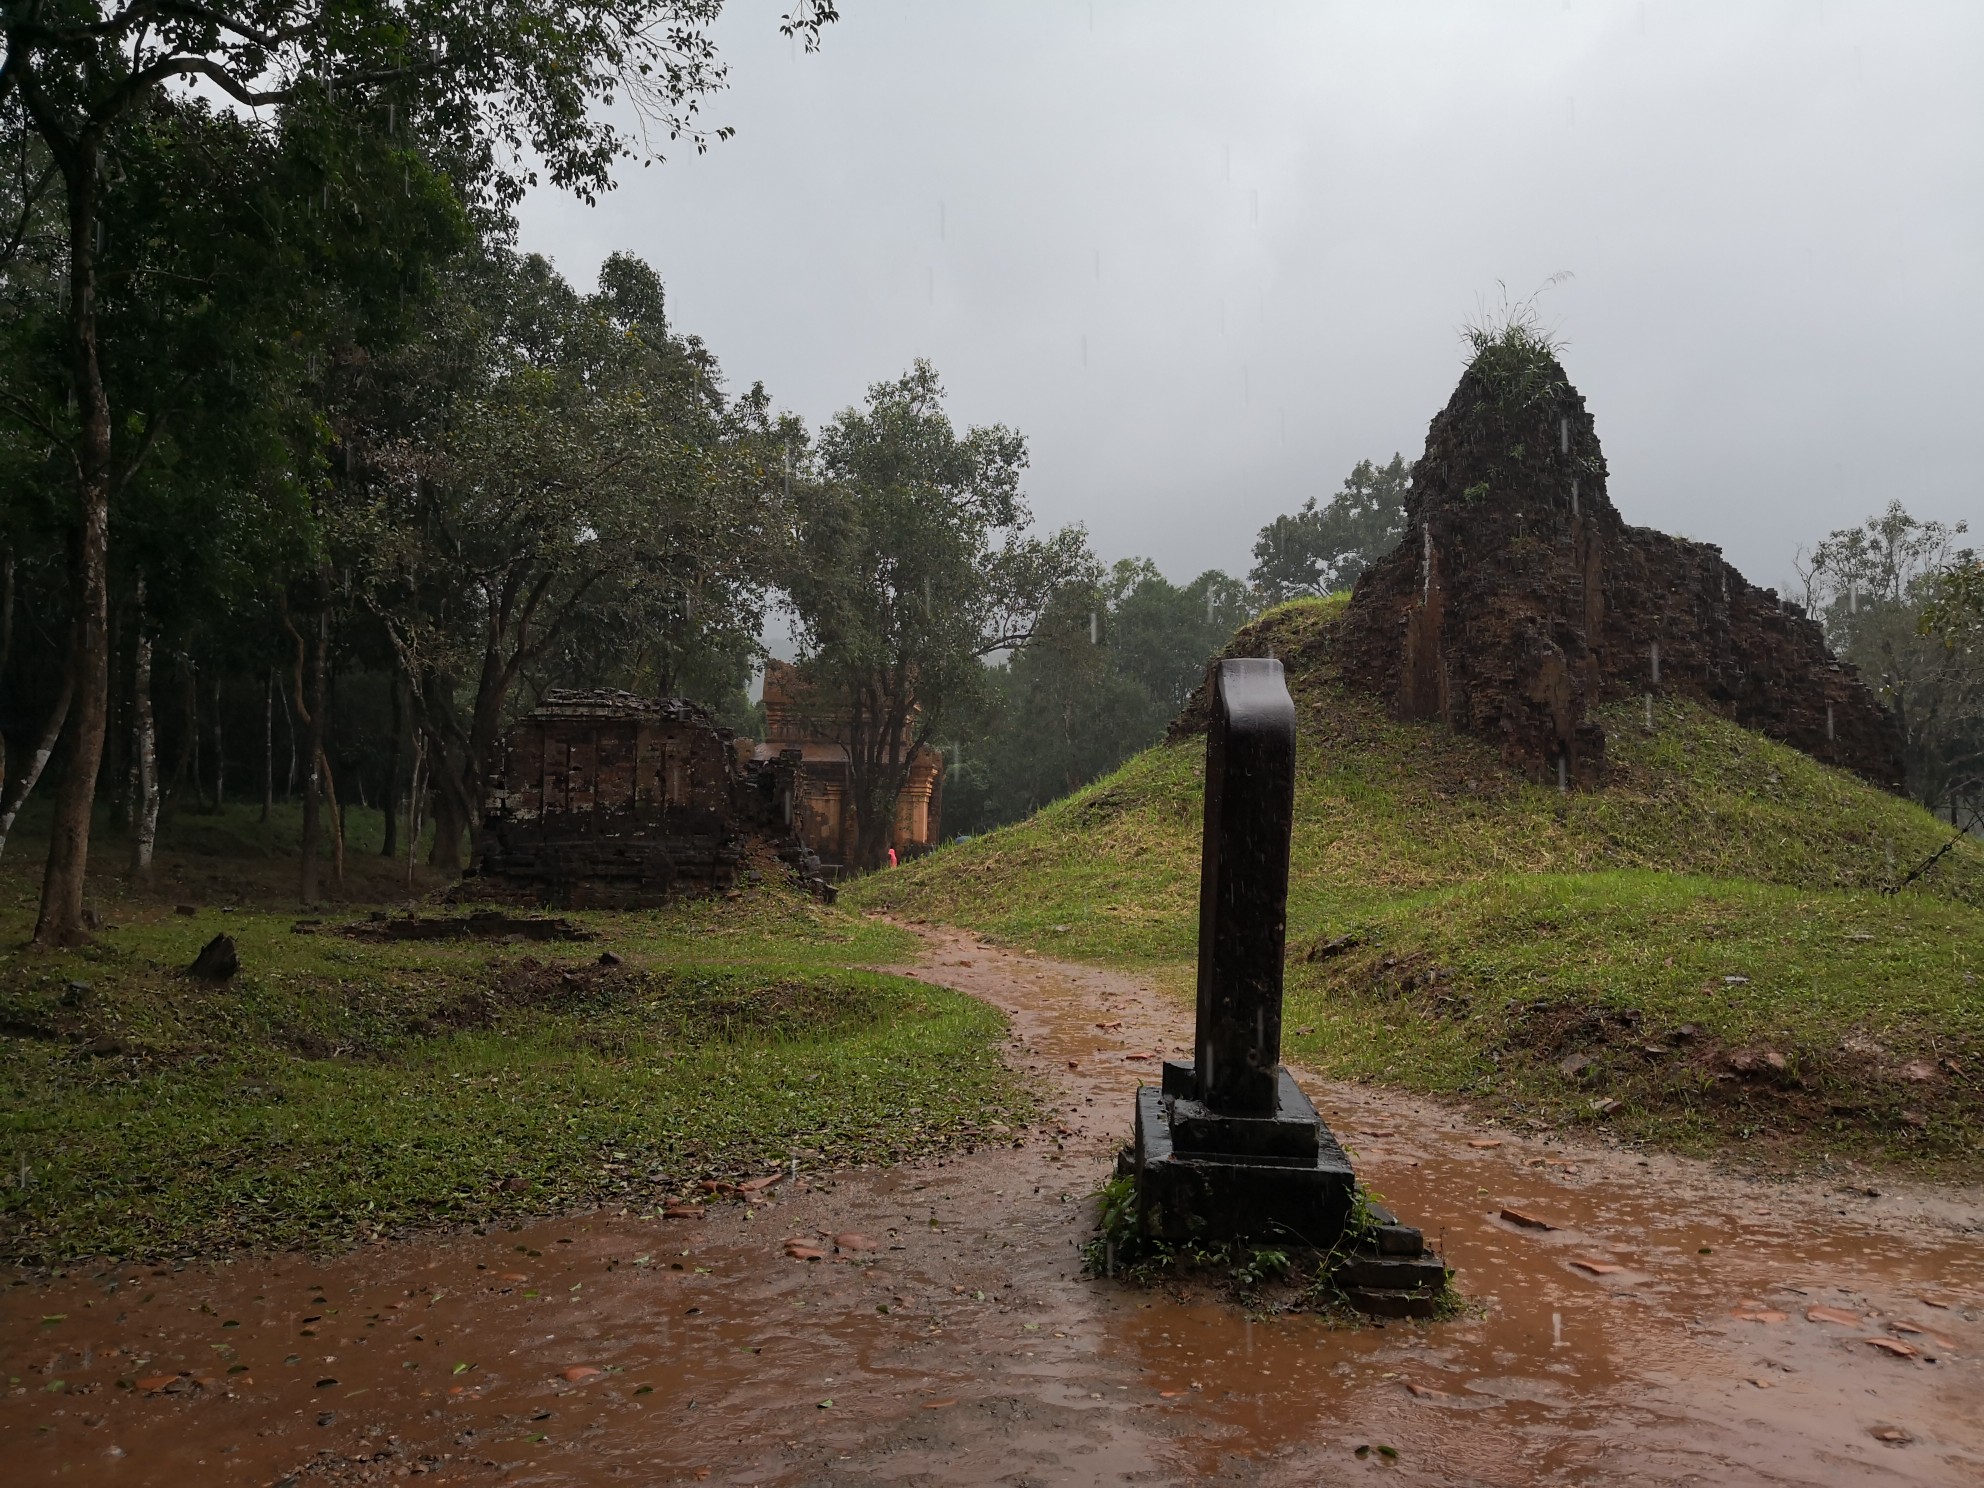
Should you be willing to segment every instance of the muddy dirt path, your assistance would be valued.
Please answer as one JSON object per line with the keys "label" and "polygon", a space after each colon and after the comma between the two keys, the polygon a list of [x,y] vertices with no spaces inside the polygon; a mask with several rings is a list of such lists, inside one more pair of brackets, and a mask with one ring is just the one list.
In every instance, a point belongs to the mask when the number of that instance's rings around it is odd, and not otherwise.
{"label": "muddy dirt path", "polygon": [[[918,974],[979,995],[1013,1014],[1013,1059],[1058,1101],[1058,1116],[1011,1145],[924,1166],[799,1178],[695,1220],[594,1216],[363,1250],[325,1263],[289,1256],[18,1282],[0,1295],[0,1477],[18,1484],[614,1483],[871,1484],[1332,1483],[1375,1473],[1448,1484],[1984,1482],[1984,1194],[1748,1181],[1677,1160],[1499,1135],[1432,1103],[1304,1079],[1369,1182],[1442,1244],[1480,1315],[1452,1322],[1335,1330],[1308,1316],[1251,1322],[1232,1307],[1091,1282],[1078,1271],[1092,1193],[1129,1129],[1132,1090],[1189,1041],[1189,1011],[1126,976],[987,948],[962,933],[930,932]],[[1531,1230],[1500,1218],[1507,1207],[1556,1227]],[[790,1259],[795,1239],[824,1254]]]}

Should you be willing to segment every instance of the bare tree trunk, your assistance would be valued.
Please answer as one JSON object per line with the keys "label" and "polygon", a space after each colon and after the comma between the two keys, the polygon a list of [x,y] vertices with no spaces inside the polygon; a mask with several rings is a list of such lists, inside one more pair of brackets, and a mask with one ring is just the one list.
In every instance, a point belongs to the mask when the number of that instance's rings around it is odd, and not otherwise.
{"label": "bare tree trunk", "polygon": [[[296,798],[298,766],[298,741],[295,716],[291,704],[290,688],[278,687],[277,693],[282,702],[289,753],[289,759],[284,798],[286,804]],[[301,681],[296,682],[297,696],[301,695]],[[299,680],[301,663],[300,656],[297,664]],[[302,643],[298,637],[299,648]]]}
{"label": "bare tree trunk", "polygon": [[63,168],[68,199],[69,341],[80,428],[75,446],[79,527],[74,552],[74,619],[66,671],[73,694],[66,766],[56,798],[34,942],[44,947],[80,944],[88,939],[84,915],[89,842],[97,781],[105,739],[110,658],[108,540],[113,461],[111,411],[99,361],[94,297],[97,160],[94,144],[78,149]]}
{"label": "bare tree trunk", "polygon": [[429,855],[430,865],[442,873],[460,873],[462,866],[462,840],[467,824],[467,813],[463,806],[466,791],[448,765],[444,752],[441,757],[441,767],[436,773],[433,808],[435,839]]}
{"label": "bare tree trunk", "polygon": [[274,776],[273,771],[273,730],[275,683],[275,674],[272,668],[265,682],[265,719],[264,784],[261,823],[268,824],[272,818]]}
{"label": "bare tree trunk", "polygon": [[323,648],[319,646],[311,673],[312,706],[304,699],[304,672],[307,646],[302,636],[290,627],[296,646],[293,682],[295,691],[294,712],[304,725],[304,755],[306,770],[303,798],[299,872],[299,897],[305,905],[315,904],[318,894],[318,844],[320,811],[321,711],[325,685]]}
{"label": "bare tree trunk", "polygon": [[178,671],[181,720],[180,740],[172,780],[167,792],[177,799],[189,789],[196,807],[204,809],[207,805],[201,760],[201,730],[199,714],[197,664],[182,654]]}
{"label": "bare tree trunk", "polygon": [[26,767],[15,780],[0,805],[0,854],[4,854],[5,844],[19,811],[34,787],[53,752],[70,709],[73,696],[73,678],[66,675],[34,751],[29,757]]}
{"label": "bare tree trunk", "polygon": [[399,804],[406,750],[403,684],[396,669],[391,688],[393,747],[382,803],[384,817],[381,856],[391,859],[398,857],[399,837]]}
{"label": "bare tree trunk", "polygon": [[424,736],[416,727],[413,732],[413,765],[408,798],[408,833],[406,851],[407,885],[409,895],[414,890],[417,850],[422,833],[421,807],[426,783],[426,753]]}
{"label": "bare tree trunk", "polygon": [[[0,680],[4,680],[6,670],[10,662],[13,638],[15,603],[15,559],[12,548],[0,549]],[[0,732],[0,792],[4,792],[7,779],[7,748],[4,732]],[[4,848],[4,841],[0,841],[0,848]]]}
{"label": "bare tree trunk", "polygon": [[222,714],[223,706],[223,684],[219,672],[214,675],[212,692],[213,698],[212,740],[214,753],[214,807],[217,812],[223,811],[225,806],[225,763]]}
{"label": "bare tree trunk", "polygon": [[334,887],[341,892],[345,884],[345,816],[339,801],[329,755],[332,738],[334,676],[329,662],[330,639],[330,613],[327,601],[319,610],[317,634],[317,692],[314,699],[313,718],[318,739],[317,750],[319,775],[330,820]]}
{"label": "bare tree trunk", "polygon": [[155,843],[160,797],[156,755],[155,719],[151,690],[152,641],[144,622],[145,583],[141,575],[136,590],[136,630],[133,675],[132,754],[131,771],[135,783],[130,874],[140,882],[150,879]]}

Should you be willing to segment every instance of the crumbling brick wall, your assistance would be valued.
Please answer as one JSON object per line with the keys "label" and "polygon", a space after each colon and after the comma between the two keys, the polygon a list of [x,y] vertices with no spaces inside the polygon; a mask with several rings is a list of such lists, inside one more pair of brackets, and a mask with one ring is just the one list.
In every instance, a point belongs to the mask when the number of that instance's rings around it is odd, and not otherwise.
{"label": "crumbling brick wall", "polygon": [[1796,606],[1748,583],[1715,548],[1625,523],[1607,494],[1607,466],[1584,401],[1552,358],[1522,379],[1499,378],[1476,362],[1430,427],[1424,455],[1414,469],[1404,541],[1360,578],[1347,611],[1339,651],[1347,679],[1385,697],[1399,718],[1432,719],[1497,743],[1506,762],[1531,776],[1597,784],[1604,776],[1605,733],[1588,715],[1599,701],[1651,692],[1689,695],[1748,727],[1894,790],[1903,784],[1901,736],[1893,713],[1825,646],[1820,628]]}
{"label": "crumbling brick wall", "polygon": [[554,691],[511,733],[502,775],[490,785],[477,841],[476,870],[483,886],[574,907],[657,904],[678,896],[725,891],[734,886],[757,840],[819,890],[820,866],[791,833],[795,767],[790,760],[742,761],[731,731],[718,728],[706,710],[681,698],[649,699],[614,691]]}

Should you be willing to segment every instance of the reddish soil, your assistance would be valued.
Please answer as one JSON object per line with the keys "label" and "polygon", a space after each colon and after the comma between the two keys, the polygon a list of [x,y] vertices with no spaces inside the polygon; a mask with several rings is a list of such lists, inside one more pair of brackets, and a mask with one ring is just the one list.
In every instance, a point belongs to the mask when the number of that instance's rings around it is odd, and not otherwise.
{"label": "reddish soil", "polygon": [[[1984,1482],[1984,1194],[1868,1181],[1763,1182],[1621,1148],[1541,1142],[1484,1130],[1453,1110],[1383,1092],[1306,1082],[1374,1188],[1441,1242],[1477,1312],[1458,1321],[1343,1329],[1308,1314],[1252,1319],[1226,1302],[1132,1290],[1078,1273],[1095,1190],[1129,1128],[1132,1089],[1189,1037],[1189,1010],[1129,977],[989,949],[950,932],[931,934],[920,974],[984,997],[1014,1014],[1014,1059],[1059,1099],[1059,1117],[1024,1142],[921,1167],[803,1177],[689,1220],[597,1215],[367,1249],[323,1262],[292,1255],[17,1280],[0,1301],[0,1454],[9,1484],[593,1483],[878,1484],[1318,1483],[1376,1474],[1455,1484]],[[822,1259],[789,1259],[788,1239],[813,1246]],[[1505,1208],[1555,1227],[1537,1230],[1499,1217]]]}

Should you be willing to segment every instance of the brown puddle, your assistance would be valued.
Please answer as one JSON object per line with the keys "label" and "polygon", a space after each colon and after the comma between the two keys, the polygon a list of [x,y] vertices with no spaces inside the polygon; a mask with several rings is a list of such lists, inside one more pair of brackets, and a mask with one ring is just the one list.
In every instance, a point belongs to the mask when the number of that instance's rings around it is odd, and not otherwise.
{"label": "brown puddle", "polygon": [[[0,1447],[8,1483],[249,1484],[421,1480],[488,1483],[1314,1483],[1375,1471],[1440,1483],[1984,1482],[1984,1201],[1974,1192],[1762,1183],[1624,1150],[1502,1139],[1429,1102],[1305,1080],[1372,1186],[1442,1242],[1479,1317],[1343,1331],[1306,1316],[1253,1322],[1229,1305],[1181,1302],[1080,1277],[1092,1192],[1129,1129],[1132,1089],[1189,1035],[1189,1012],[1125,976],[1046,962],[932,934],[921,974],[980,995],[1015,1014],[1015,1060],[1064,1092],[1059,1116],[1026,1143],[927,1166],[802,1179],[696,1220],[597,1216],[368,1249],[324,1263],[291,1256],[118,1272],[8,1288],[0,1305],[0,1351],[11,1387],[0,1405]],[[788,1238],[826,1252],[820,1261],[787,1258]],[[1527,1229],[1497,1217],[1505,1207],[1557,1228]]]}

